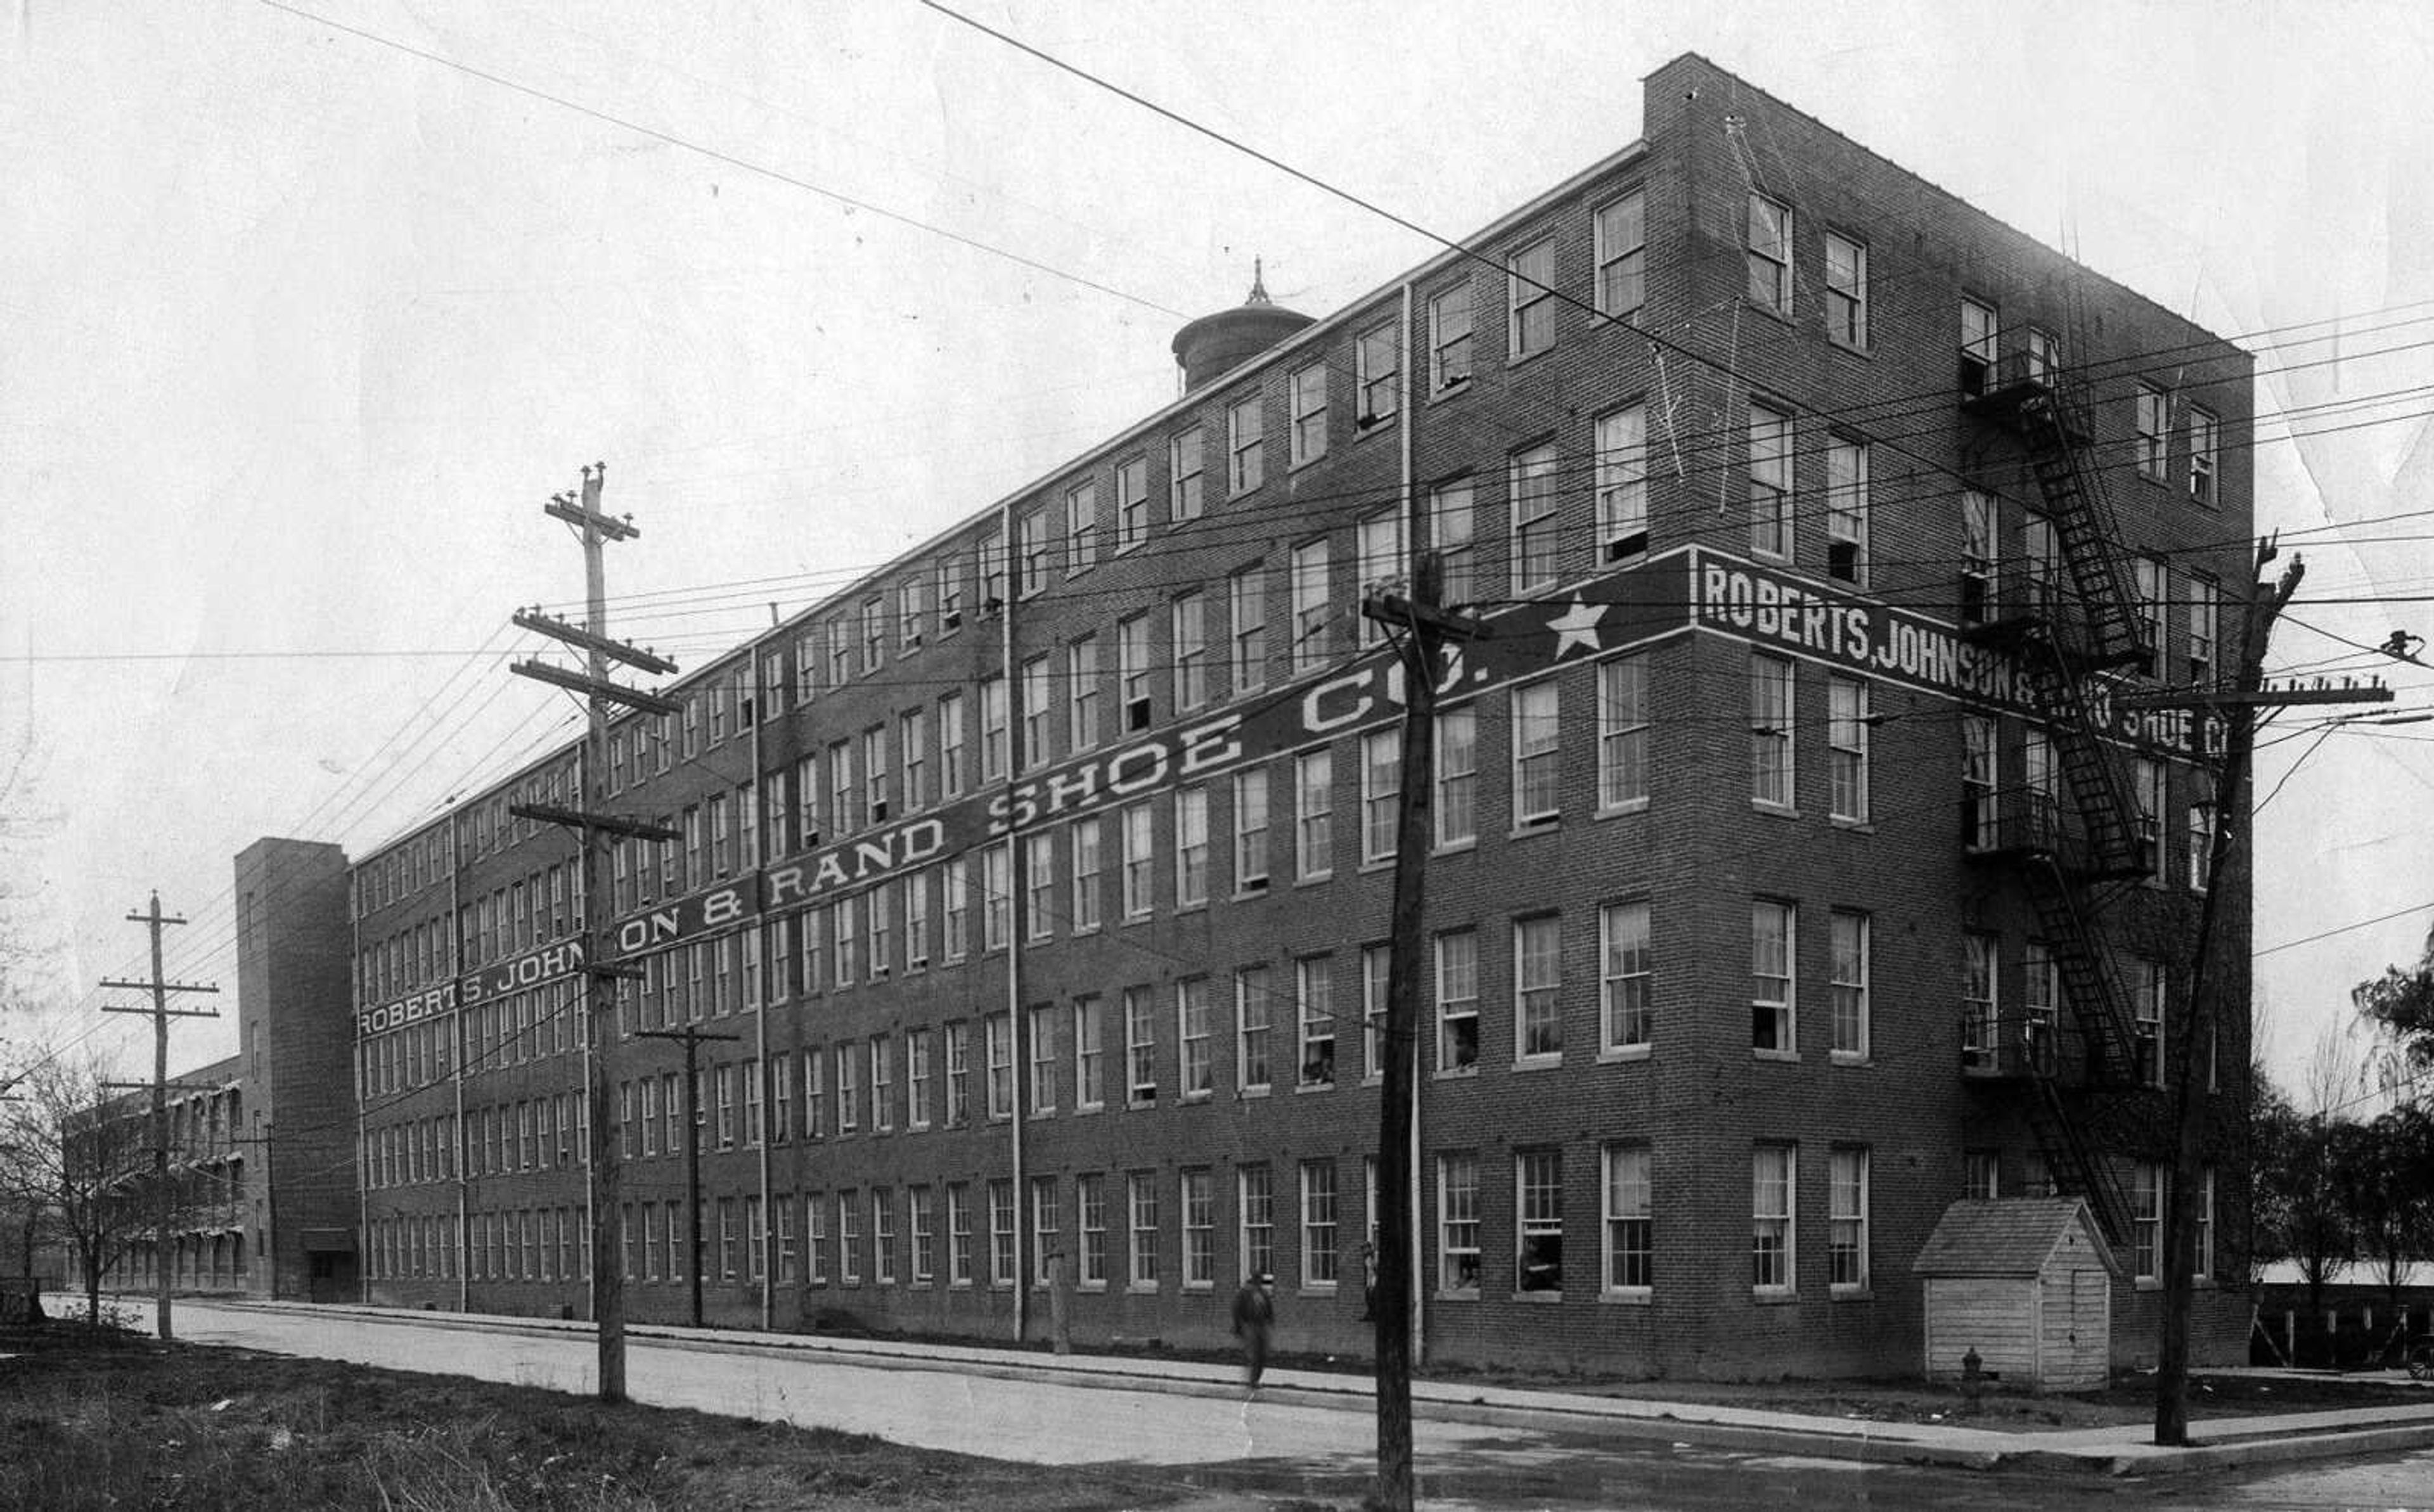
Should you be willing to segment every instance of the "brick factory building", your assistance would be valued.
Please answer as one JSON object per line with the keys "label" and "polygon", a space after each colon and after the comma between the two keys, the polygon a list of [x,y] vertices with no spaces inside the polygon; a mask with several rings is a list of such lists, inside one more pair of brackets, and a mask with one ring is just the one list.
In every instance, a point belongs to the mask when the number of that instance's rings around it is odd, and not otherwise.
{"label": "brick factory building", "polygon": [[[709,1031],[699,1089],[707,1314],[714,1323],[1042,1338],[1061,1313],[1076,1340],[1220,1344],[1240,1277],[1274,1270],[1285,1347],[1362,1355],[1398,734],[1394,657],[1360,601],[1424,546],[1493,636],[1466,646],[1445,682],[1428,881],[1414,1234],[1425,1356],[1633,1374],[1917,1373],[1928,1333],[1915,1261],[1957,1201],[2078,1195],[2118,1261],[2106,1319],[2116,1363],[2152,1358],[2169,1065],[2197,1053],[2209,1121],[2197,1357],[2236,1357],[2244,1342],[2246,1018],[2187,1045],[2185,981],[2200,902],[2213,889],[2226,962],[2247,959],[2249,879],[2207,875],[2213,727],[2188,712],[2128,712],[2123,693],[2213,686],[2235,671],[2250,530],[2251,359],[1691,55],[1646,81],[1645,137],[1323,320],[1253,298],[1176,336],[1187,389],[1174,403],[671,688],[684,712],[617,722],[604,759],[608,807],[683,838],[618,845],[607,907],[627,962],[609,1079],[626,1161],[622,1222],[632,1317],[678,1320],[688,1306],[680,1047],[625,1032],[696,1023]],[[353,873],[363,1254],[371,1300],[533,1315],[588,1308],[579,864],[568,835],[508,815],[510,801],[581,802],[569,748],[369,857]]]}

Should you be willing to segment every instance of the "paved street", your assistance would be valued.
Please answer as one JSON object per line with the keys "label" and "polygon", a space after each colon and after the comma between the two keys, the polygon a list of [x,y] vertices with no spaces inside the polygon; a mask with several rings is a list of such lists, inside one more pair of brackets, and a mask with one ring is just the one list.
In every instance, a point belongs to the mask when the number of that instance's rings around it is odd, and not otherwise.
{"label": "paved street", "polygon": [[[703,1348],[639,1337],[630,1342],[629,1388],[636,1401],[881,1436],[893,1441],[1027,1462],[1105,1466],[1118,1479],[1198,1486],[1210,1494],[1205,1506],[1254,1508],[1291,1499],[1355,1504],[1372,1455],[1371,1419],[1364,1410],[1067,1385],[1052,1381],[858,1364],[832,1354]],[[2434,1448],[2372,1461],[2276,1467],[2250,1473],[2134,1480],[1985,1473],[1691,1447],[1654,1440],[1424,1421],[1414,1425],[1420,1470],[1429,1506],[1725,1508],[1799,1504],[1805,1509],[2138,1507],[2187,1512],[2215,1508],[2434,1507]],[[264,1311],[180,1301],[178,1331],[186,1339],[584,1392],[591,1389],[593,1346],[588,1334],[493,1332],[454,1322]]]}

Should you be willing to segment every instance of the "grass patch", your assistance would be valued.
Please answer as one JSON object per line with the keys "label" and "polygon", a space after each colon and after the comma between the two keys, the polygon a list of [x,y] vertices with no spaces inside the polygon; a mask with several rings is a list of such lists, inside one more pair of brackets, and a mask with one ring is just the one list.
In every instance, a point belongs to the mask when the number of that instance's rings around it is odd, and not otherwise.
{"label": "grass patch", "polygon": [[387,1512],[643,1512],[646,1509],[991,1507],[1017,1512],[1157,1506],[1190,1497],[1190,1488],[1072,1469],[1020,1465],[895,1445],[873,1437],[724,1418],[688,1410],[616,1405],[534,1388],[146,1339],[116,1331],[57,1325],[0,1340],[0,1506],[75,1512],[99,1508],[244,1506],[258,1512],[363,1508]]}

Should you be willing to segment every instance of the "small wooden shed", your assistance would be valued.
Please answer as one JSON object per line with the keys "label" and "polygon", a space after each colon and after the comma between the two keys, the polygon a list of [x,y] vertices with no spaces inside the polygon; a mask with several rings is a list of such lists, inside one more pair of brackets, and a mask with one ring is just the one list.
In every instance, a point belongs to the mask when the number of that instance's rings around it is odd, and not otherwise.
{"label": "small wooden shed", "polygon": [[1924,1280],[1924,1371],[1929,1380],[1958,1380],[1965,1354],[1977,1352],[1982,1371],[1998,1373],[2002,1384],[2040,1390],[2082,1389],[2104,1385],[2108,1373],[2111,1286],[2120,1271],[2083,1198],[1963,1199],[1948,1208],[1911,1268]]}

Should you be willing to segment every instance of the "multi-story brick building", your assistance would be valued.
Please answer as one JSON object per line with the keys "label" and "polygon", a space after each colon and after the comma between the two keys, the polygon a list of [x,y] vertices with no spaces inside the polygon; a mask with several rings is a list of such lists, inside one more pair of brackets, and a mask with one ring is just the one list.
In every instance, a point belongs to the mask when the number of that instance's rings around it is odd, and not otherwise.
{"label": "multi-story brick building", "polygon": [[[708,1309],[714,1321],[1037,1336],[1059,1287],[1076,1337],[1218,1341],[1241,1274],[1275,1271],[1288,1346],[1361,1351],[1397,765],[1397,673],[1361,596],[1426,546],[1488,628],[1445,679],[1428,878],[1415,1232],[1425,1351],[1436,1358],[1527,1357],[1615,1373],[1914,1370],[1924,1336],[1914,1258],[1956,1200],[2082,1194],[2123,1263],[2109,1312],[2117,1359],[2149,1351],[2162,1218],[2162,1074],[2181,1051],[2197,900],[2214,889],[2229,960],[2246,958],[2248,879],[2207,875],[2207,726],[2185,714],[2123,712],[2122,692],[2210,685],[2232,669],[2224,594],[2248,568],[2250,360],[2237,348],[2004,226],[1694,56],[1647,80],[1644,138],[1320,321],[1254,301],[1178,335],[1182,398],[672,688],[684,712],[619,722],[599,773],[608,807],[682,836],[617,848],[605,909],[627,963],[609,1078],[626,1162],[621,1220],[637,1316],[682,1317],[688,1266],[679,1049],[629,1031],[696,1022],[712,1030],[698,1090]],[[369,1292],[510,1313],[585,1306],[580,894],[573,841],[506,814],[513,798],[580,792],[570,749],[370,857],[354,876]],[[2237,1347],[2246,1024],[2209,1039],[2201,1353]]]}

